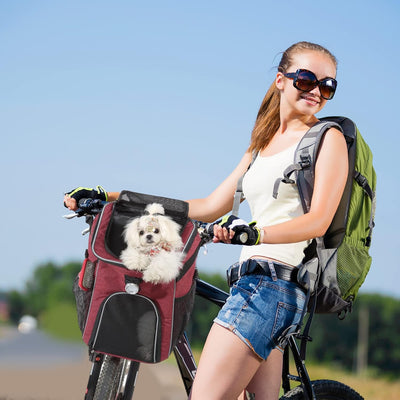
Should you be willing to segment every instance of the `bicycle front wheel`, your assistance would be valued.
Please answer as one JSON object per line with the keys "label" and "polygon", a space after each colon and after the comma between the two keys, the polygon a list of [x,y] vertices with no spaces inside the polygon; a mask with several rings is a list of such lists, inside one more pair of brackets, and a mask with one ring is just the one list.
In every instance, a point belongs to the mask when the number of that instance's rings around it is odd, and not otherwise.
{"label": "bicycle front wheel", "polygon": [[113,400],[117,399],[124,400],[131,400],[139,364],[125,359],[105,355],[102,364],[97,382],[93,400]]}
{"label": "bicycle front wheel", "polygon": [[[354,390],[348,386],[340,382],[329,380],[318,380],[312,382],[313,389],[317,400],[364,400],[364,398]],[[304,395],[302,387],[298,386],[288,392],[279,399],[281,400],[304,400]]]}

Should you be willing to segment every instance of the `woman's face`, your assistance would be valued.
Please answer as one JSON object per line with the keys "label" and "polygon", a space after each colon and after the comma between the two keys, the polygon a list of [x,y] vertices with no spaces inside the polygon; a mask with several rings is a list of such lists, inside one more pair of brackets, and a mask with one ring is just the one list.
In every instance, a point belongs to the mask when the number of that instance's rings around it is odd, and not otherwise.
{"label": "woman's face", "polygon": [[[309,92],[303,92],[297,89],[293,85],[293,79],[285,77],[282,73],[277,73],[276,84],[281,93],[281,111],[290,111],[306,115],[313,115],[320,111],[325,105],[327,100],[322,97],[318,86]],[[300,69],[306,69],[314,73],[317,79],[321,80],[325,78],[336,78],[336,67],[330,57],[323,53],[315,51],[307,51],[299,53],[294,53],[292,64],[285,73],[293,73]]]}

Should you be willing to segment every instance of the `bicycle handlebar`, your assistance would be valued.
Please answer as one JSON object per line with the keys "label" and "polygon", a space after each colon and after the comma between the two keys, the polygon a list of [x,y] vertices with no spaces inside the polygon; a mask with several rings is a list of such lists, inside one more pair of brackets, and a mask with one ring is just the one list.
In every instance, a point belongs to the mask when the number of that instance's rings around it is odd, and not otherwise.
{"label": "bicycle handlebar", "polygon": [[[200,235],[203,240],[210,241],[213,239],[214,235],[214,227],[217,223],[218,222],[210,223],[206,223],[199,221],[195,221],[198,227]],[[248,239],[248,235],[246,232],[242,232],[236,239],[242,244],[246,243]]]}
{"label": "bicycle handlebar", "polygon": [[98,199],[84,198],[79,200],[78,205],[78,210],[76,211],[80,216],[89,214],[90,215],[96,215],[100,213],[104,206],[108,202]]}
{"label": "bicycle handlebar", "polygon": [[[70,219],[77,217],[79,218],[85,216],[88,223],[90,225],[92,221],[93,217],[100,213],[107,202],[99,199],[85,198],[81,198],[78,203],[78,209],[72,213],[63,217]],[[197,228],[201,239],[204,244],[213,240],[213,228],[214,224],[206,223],[199,221],[193,220],[193,222]],[[86,233],[89,231],[86,230],[82,233]]]}
{"label": "bicycle handlebar", "polygon": [[[70,218],[86,216],[87,217],[93,217],[100,213],[107,202],[99,199],[85,198],[79,200],[78,205],[79,208],[72,214],[65,216],[66,218],[70,219]],[[204,243],[211,242],[214,236],[214,226],[217,222],[211,223],[207,223],[195,220],[192,220],[197,227],[201,238]],[[248,235],[245,231],[239,235],[238,240],[243,244],[247,242]]]}

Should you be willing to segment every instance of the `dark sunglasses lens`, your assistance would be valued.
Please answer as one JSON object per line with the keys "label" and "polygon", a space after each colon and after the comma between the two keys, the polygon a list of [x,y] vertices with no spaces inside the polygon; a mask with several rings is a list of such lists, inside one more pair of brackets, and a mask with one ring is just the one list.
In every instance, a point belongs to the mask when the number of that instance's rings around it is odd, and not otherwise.
{"label": "dark sunglasses lens", "polygon": [[332,99],[335,93],[336,89],[336,81],[333,79],[326,79],[321,82],[319,86],[322,97],[328,100]]}
{"label": "dark sunglasses lens", "polygon": [[297,77],[294,82],[296,88],[302,91],[307,92],[311,91],[318,85],[323,98],[328,100],[332,99],[335,93],[337,84],[336,80],[332,78],[327,78],[319,82],[314,74],[310,71],[303,70],[298,72]]}
{"label": "dark sunglasses lens", "polygon": [[316,77],[312,72],[306,71],[300,71],[297,76],[297,78],[295,81],[295,85],[299,90],[307,92],[313,90],[317,85],[317,81]]}

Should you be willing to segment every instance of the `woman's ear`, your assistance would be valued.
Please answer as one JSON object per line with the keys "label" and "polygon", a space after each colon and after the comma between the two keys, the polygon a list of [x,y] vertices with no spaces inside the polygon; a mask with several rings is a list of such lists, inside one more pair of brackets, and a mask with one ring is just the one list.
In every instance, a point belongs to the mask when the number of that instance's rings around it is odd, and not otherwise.
{"label": "woman's ear", "polygon": [[284,84],[283,80],[284,76],[281,72],[278,72],[275,79],[275,84],[278,90],[283,90]]}

